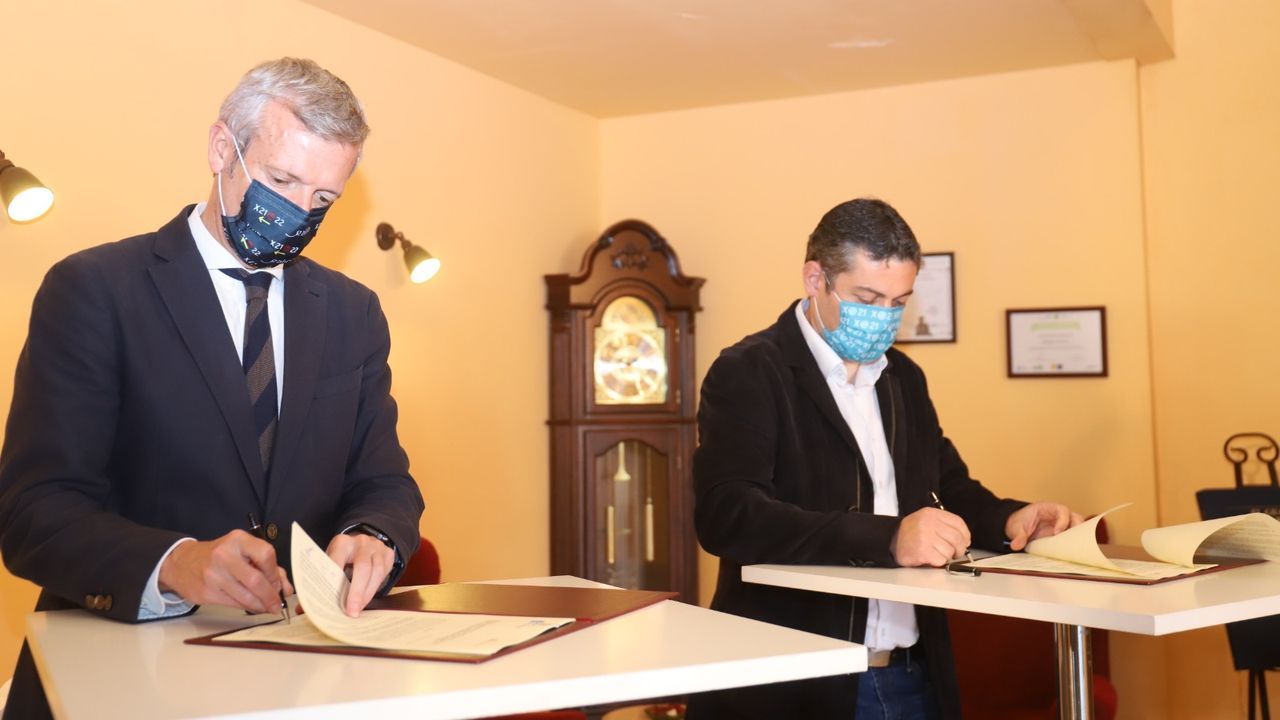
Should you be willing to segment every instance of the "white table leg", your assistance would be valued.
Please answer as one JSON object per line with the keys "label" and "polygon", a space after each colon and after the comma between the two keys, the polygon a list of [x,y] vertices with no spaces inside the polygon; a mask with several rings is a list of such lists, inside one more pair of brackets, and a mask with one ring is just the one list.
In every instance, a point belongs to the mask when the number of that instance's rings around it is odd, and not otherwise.
{"label": "white table leg", "polygon": [[1094,716],[1092,702],[1092,661],[1090,629],[1083,626],[1054,623],[1057,653],[1059,704],[1059,719],[1064,720],[1091,720]]}

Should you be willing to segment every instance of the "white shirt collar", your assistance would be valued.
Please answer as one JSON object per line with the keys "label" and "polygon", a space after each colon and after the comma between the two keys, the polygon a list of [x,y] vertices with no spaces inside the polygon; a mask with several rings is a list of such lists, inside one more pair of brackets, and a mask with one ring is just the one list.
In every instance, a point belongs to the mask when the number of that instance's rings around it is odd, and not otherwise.
{"label": "white shirt collar", "polygon": [[[197,204],[188,218],[188,223],[198,251],[202,257],[206,266],[210,270],[219,270],[225,268],[234,268],[243,269],[243,266],[232,252],[215,239],[204,224],[201,216],[207,203],[202,202]],[[277,279],[282,281],[283,266],[276,266],[267,268],[255,269],[254,272],[266,272],[271,274]]]}
{"label": "white shirt collar", "polygon": [[[796,306],[796,317],[801,329],[802,334],[824,377],[829,378],[836,377],[844,384],[848,384],[848,372],[844,362],[809,322],[806,313],[810,300],[804,297]],[[861,365],[855,375],[851,385],[855,388],[873,387],[888,364],[887,357],[883,355],[870,363]]]}

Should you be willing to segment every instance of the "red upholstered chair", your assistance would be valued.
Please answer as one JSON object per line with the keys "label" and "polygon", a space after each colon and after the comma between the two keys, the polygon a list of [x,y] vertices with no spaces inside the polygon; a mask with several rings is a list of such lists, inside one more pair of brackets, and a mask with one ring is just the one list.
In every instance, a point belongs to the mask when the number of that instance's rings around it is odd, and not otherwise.
{"label": "red upholstered chair", "polygon": [[[397,581],[396,586],[437,585],[441,578],[441,566],[438,553],[434,545],[425,537],[421,537],[417,551],[409,558],[404,571]],[[493,718],[490,720],[587,720],[587,716],[582,712],[575,710],[562,710],[530,713]]]}
{"label": "red upholstered chair", "polygon": [[410,586],[439,584],[441,577],[441,567],[438,553],[434,545],[426,537],[420,537],[420,543],[416,552],[409,558],[404,571],[395,586]]}
{"label": "red upholstered chair", "polygon": [[[947,610],[956,661],[963,717],[990,720],[1050,720],[1058,717],[1056,651],[1052,624],[1002,616]],[[1091,630],[1094,714],[1098,720],[1113,720],[1117,707],[1117,693],[1109,678],[1109,655],[1108,632],[1099,630]],[[1099,523],[1098,538],[1100,542],[1107,542],[1107,532],[1104,520]]]}

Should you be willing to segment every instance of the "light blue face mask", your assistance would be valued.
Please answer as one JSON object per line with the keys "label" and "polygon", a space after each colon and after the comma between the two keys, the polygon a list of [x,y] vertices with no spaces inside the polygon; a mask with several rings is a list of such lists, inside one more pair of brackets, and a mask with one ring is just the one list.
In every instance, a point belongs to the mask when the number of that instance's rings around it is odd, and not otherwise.
{"label": "light blue face mask", "polygon": [[[842,360],[864,364],[869,363],[881,357],[894,342],[901,322],[903,307],[884,308],[841,299],[832,288],[831,292],[840,303],[840,316],[838,328],[829,331],[821,318],[816,299],[813,301],[824,339]],[[827,284],[830,290],[831,285],[828,279]]]}

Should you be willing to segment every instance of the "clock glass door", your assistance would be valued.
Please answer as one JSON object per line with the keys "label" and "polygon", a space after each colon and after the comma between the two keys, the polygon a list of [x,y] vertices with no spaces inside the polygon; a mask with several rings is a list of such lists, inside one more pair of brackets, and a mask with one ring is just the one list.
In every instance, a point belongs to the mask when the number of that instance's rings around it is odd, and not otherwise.
{"label": "clock glass door", "polygon": [[595,404],[602,405],[666,404],[668,391],[668,367],[665,329],[658,325],[655,313],[648,303],[637,297],[625,295],[609,303],[604,312],[599,326],[595,328],[593,366]]}
{"label": "clock glass door", "polygon": [[670,578],[668,474],[669,456],[639,440],[627,439],[610,446],[595,459],[596,496],[597,500],[595,578],[619,587],[635,589],[668,589]]}

